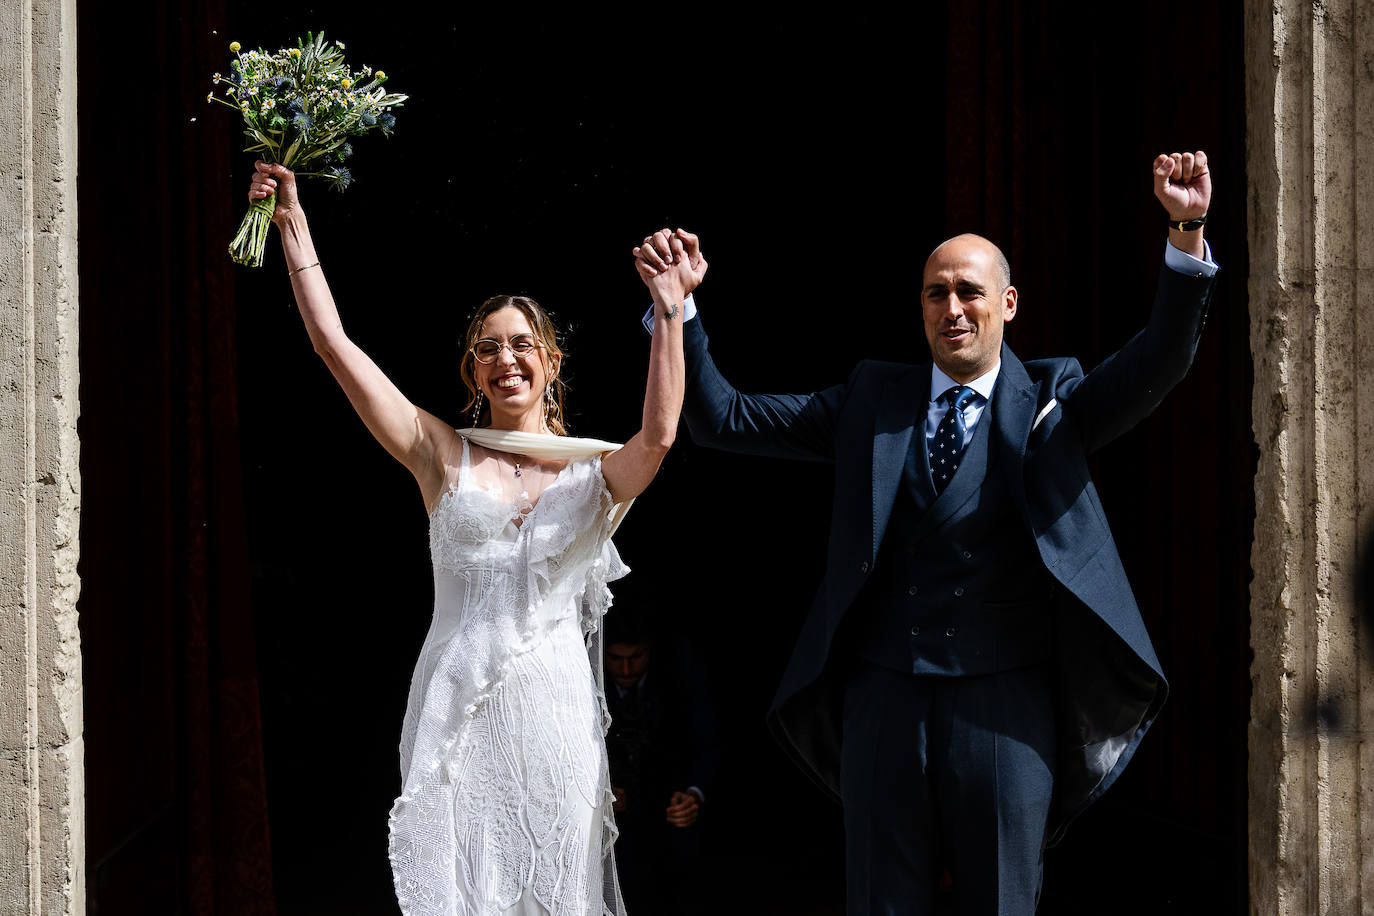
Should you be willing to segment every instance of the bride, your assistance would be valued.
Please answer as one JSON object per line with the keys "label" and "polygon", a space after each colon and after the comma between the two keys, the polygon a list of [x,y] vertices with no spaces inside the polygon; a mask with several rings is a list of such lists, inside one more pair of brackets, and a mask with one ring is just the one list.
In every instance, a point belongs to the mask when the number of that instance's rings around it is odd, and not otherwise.
{"label": "bride", "polygon": [[658,245],[672,244],[677,269],[656,273],[635,260],[654,301],[655,320],[641,430],[624,445],[565,436],[560,371],[563,355],[547,313],[529,298],[501,296],[483,302],[466,331],[460,373],[470,395],[471,428],[456,430],[411,403],[345,334],[309,232],[291,170],[259,162],[249,190],[250,201],[278,194],[272,221],[280,231],[295,298],[313,344],[375,439],[415,475],[429,518],[435,597],[434,617],[415,670],[401,741],[402,791],[390,813],[390,860],[401,911],[412,916],[620,916],[623,912],[611,850],[616,835],[603,737],[607,720],[601,672],[600,619],[611,603],[606,583],[626,572],[609,538],[628,503],[648,486],[674,439],[684,388],[680,310],[686,281],[693,287],[707,268],[698,251],[663,233]]}

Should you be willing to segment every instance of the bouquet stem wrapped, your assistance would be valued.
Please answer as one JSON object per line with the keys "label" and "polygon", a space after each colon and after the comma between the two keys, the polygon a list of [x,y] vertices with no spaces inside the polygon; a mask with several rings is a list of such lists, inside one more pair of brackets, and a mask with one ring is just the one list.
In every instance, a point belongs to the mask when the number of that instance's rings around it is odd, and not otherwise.
{"label": "bouquet stem wrapped", "polygon": [[[326,43],[323,33],[298,40],[296,47],[269,54],[261,50],[242,52],[238,42],[230,43],[231,59],[229,75],[214,74],[214,83],[226,85],[222,99],[212,91],[206,98],[242,113],[247,152],[256,153],[261,160],[295,169],[298,177],[325,177],[333,189],[343,191],[352,181],[352,173],[343,163],[352,155],[351,139],[375,131],[390,136],[396,118],[388,109],[401,105],[408,96],[385,92],[386,73],[365,66],[355,72],[345,63],[342,42]],[[252,203],[228,249],[235,263],[260,267],[276,198],[274,194]]]}
{"label": "bouquet stem wrapped", "polygon": [[265,244],[276,202],[276,194],[272,193],[266,198],[252,202],[229,247],[230,256],[237,263],[255,267],[261,266]]}

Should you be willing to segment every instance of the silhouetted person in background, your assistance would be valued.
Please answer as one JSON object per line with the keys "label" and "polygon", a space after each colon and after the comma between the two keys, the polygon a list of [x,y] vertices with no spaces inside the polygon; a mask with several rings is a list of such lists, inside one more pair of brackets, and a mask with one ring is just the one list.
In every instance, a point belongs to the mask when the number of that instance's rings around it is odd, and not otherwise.
{"label": "silhouetted person in background", "polygon": [[684,642],[666,637],[656,638],[633,607],[627,611],[620,600],[608,618],[605,642],[606,693],[612,722],[606,739],[619,835],[616,855],[622,890],[630,913],[682,914],[707,912],[697,894],[701,884],[702,818],[720,754],[708,683]]}

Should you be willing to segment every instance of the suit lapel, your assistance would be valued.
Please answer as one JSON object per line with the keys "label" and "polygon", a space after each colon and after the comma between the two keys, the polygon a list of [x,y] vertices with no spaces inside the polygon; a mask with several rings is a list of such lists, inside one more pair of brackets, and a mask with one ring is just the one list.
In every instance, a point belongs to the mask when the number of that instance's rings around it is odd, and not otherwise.
{"label": "suit lapel", "polygon": [[872,536],[870,560],[876,560],[878,548],[890,517],[915,429],[924,430],[924,411],[929,399],[930,372],[928,364],[914,367],[907,373],[889,383],[880,397],[875,414],[872,467]]}
{"label": "suit lapel", "polygon": [[1004,343],[1001,352],[1001,368],[992,405],[993,437],[992,447],[998,450],[998,457],[1010,491],[1024,519],[1030,524],[1023,477],[1023,467],[1026,447],[1036,413],[1036,385],[1032,382],[1023,365]]}

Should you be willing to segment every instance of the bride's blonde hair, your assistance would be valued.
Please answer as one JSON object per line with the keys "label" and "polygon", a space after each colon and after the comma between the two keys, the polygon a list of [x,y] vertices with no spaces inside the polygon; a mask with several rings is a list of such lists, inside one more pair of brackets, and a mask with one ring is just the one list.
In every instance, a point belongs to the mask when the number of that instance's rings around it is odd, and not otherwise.
{"label": "bride's blonde hair", "polygon": [[[542,395],[546,408],[546,421],[550,431],[557,435],[567,435],[564,410],[564,384],[561,371],[561,364],[564,354],[558,342],[556,329],[548,313],[533,299],[521,296],[498,295],[485,300],[473,315],[463,340],[463,351],[460,366],[460,375],[469,395],[463,411],[470,412],[479,401],[480,392],[475,381],[473,349],[481,335],[485,321],[489,316],[506,308],[515,308],[523,314],[529,323],[541,347],[540,357],[546,373],[546,387]],[[474,425],[481,426],[490,423],[489,405],[483,402],[479,416],[475,418]]]}

